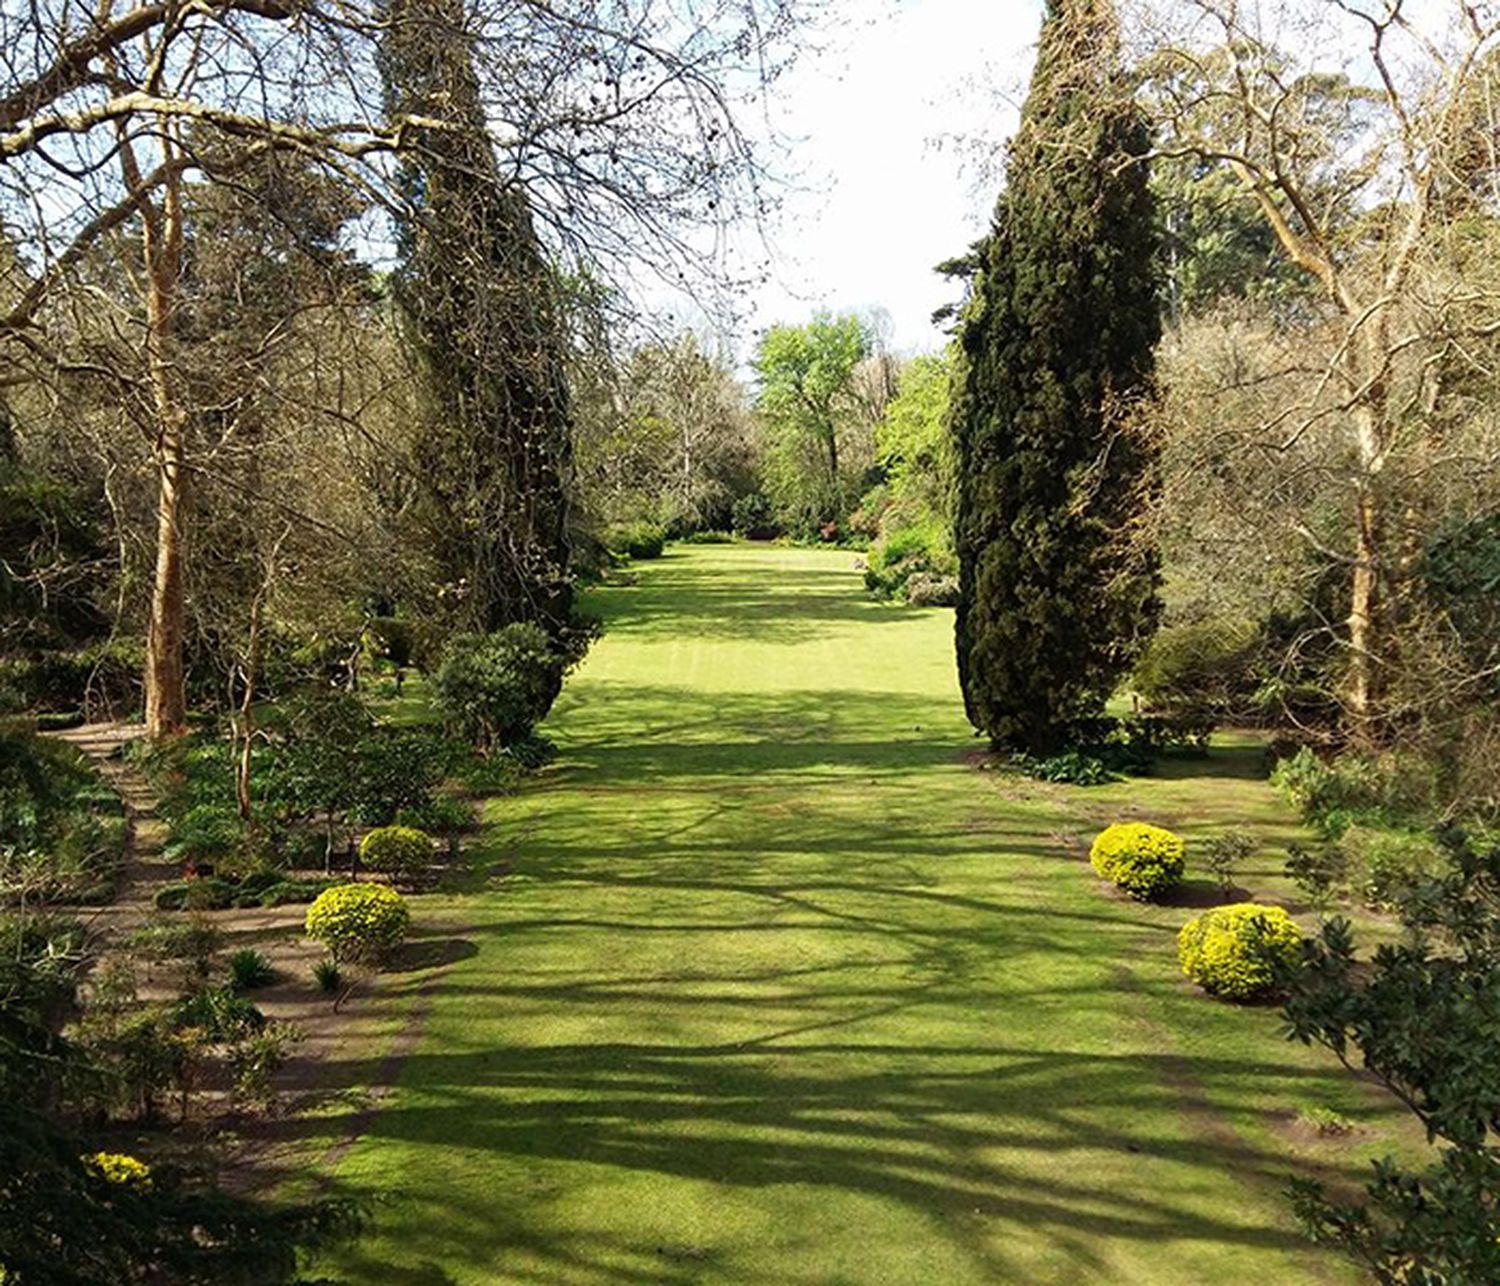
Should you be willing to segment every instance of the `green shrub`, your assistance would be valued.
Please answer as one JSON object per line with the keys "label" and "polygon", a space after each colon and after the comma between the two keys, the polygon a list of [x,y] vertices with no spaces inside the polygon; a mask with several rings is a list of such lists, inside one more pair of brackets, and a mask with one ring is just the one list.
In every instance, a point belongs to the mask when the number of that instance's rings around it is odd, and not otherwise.
{"label": "green shrub", "polygon": [[434,679],[434,693],[442,709],[464,737],[485,752],[528,736],[547,712],[560,689],[565,663],[556,653],[546,632],[534,623],[517,623],[486,635],[458,635],[451,641]]}
{"label": "green shrub", "polygon": [[404,828],[411,828],[429,833],[466,830],[474,825],[475,818],[470,804],[463,799],[447,794],[438,794],[424,807],[401,810],[396,817],[393,825]]}
{"label": "green shrub", "polygon": [[920,572],[908,577],[905,586],[905,599],[908,605],[916,607],[956,607],[959,600],[959,583],[957,577],[927,572]]}
{"label": "green shrub", "polygon": [[155,893],[153,902],[156,909],[168,911],[183,910],[216,910],[228,908],[235,903],[237,895],[236,886],[217,878],[210,877],[172,883],[164,886]]}
{"label": "green shrub", "polygon": [[265,1016],[255,1005],[227,987],[201,988],[180,1000],[172,1009],[173,1024],[179,1030],[192,1029],[201,1033],[204,1039],[214,1042],[221,1042],[239,1039],[263,1028],[266,1022]]}
{"label": "green shrub", "polygon": [[1386,830],[1353,825],[1346,831],[1340,844],[1348,857],[1353,881],[1360,898],[1370,906],[1382,909],[1392,909],[1400,905],[1418,884],[1438,873],[1443,864],[1441,851],[1435,841],[1427,836],[1407,831]]}
{"label": "green shrub", "polygon": [[371,830],[362,840],[359,849],[360,861],[370,869],[391,875],[409,875],[427,868],[432,859],[432,843],[430,837],[421,830],[400,824]]}
{"label": "green shrub", "polygon": [[253,903],[246,903],[270,908],[286,905],[312,902],[325,891],[336,885],[336,881],[326,880],[296,881],[284,880],[256,895]]}
{"label": "green shrub", "polygon": [[275,972],[269,959],[261,952],[252,948],[243,948],[230,954],[226,962],[230,986],[237,991],[254,990],[268,985],[275,979]]}
{"label": "green shrub", "polygon": [[332,959],[324,959],[317,962],[313,969],[314,979],[321,990],[330,993],[339,990],[343,983],[343,973],[338,963]]}
{"label": "green shrub", "polygon": [[1136,663],[1131,686],[1151,707],[1166,710],[1198,710],[1221,714],[1242,714],[1253,709],[1259,682],[1255,669],[1258,652],[1258,633],[1252,624],[1236,621],[1212,620],[1163,626],[1153,637]]}
{"label": "green shrub", "polygon": [[1069,750],[1053,756],[1035,756],[1019,752],[1011,757],[1011,764],[1027,775],[1039,780],[1085,786],[1103,785],[1115,779],[1115,774],[1101,757],[1083,750]]}
{"label": "green shrub", "polygon": [[[356,743],[349,770],[353,778],[347,783],[348,817],[356,823],[373,826],[390,825],[402,811],[423,809],[430,806],[435,788],[442,780],[455,756],[453,743],[428,729],[389,727],[374,729]],[[346,749],[342,755],[346,762],[350,759]]]}
{"label": "green shrub", "polygon": [[241,842],[244,827],[233,804],[200,803],[188,808],[181,816],[170,820],[171,838],[165,850],[168,856],[176,860],[187,858],[213,858],[232,852]]}
{"label": "green shrub", "polygon": [[774,538],[779,532],[771,502],[763,493],[755,492],[741,497],[735,501],[732,510],[732,526],[735,534],[750,539],[761,540]]}
{"label": "green shrub", "polygon": [[1179,933],[1179,956],[1183,973],[1209,993],[1239,1000],[1262,998],[1281,991],[1300,958],[1302,935],[1288,914],[1280,907],[1243,903],[1215,908],[1189,921]]}
{"label": "green shrub", "polygon": [[1303,1126],[1322,1136],[1340,1136],[1352,1134],[1357,1127],[1353,1121],[1335,1110],[1321,1106],[1312,1106],[1301,1109],[1298,1114],[1298,1120]]}
{"label": "green shrub", "polygon": [[733,543],[735,537],[730,532],[714,530],[700,530],[685,534],[682,538],[683,543],[697,545],[720,545]]}
{"label": "green shrub", "polygon": [[655,524],[642,521],[613,526],[606,531],[603,542],[612,555],[639,560],[655,559],[662,555],[667,539],[667,530]]}
{"label": "green shrub", "polygon": [[387,885],[355,883],[335,886],[322,893],[308,909],[305,924],[307,936],[326,945],[334,959],[341,962],[377,962],[402,941],[409,927],[409,914],[404,898]]}
{"label": "green shrub", "polygon": [[1239,866],[1256,852],[1258,845],[1254,836],[1244,832],[1227,832],[1213,837],[1205,844],[1203,864],[1219,882],[1222,890],[1227,895],[1232,889]]}
{"label": "green shrub", "polygon": [[1136,899],[1148,900],[1162,896],[1180,883],[1185,867],[1185,851],[1183,841],[1171,831],[1145,823],[1117,823],[1108,827],[1097,836],[1091,847],[1090,860],[1097,873]]}
{"label": "green shrub", "polygon": [[910,603],[914,581],[919,598],[944,597],[948,592],[948,582],[952,581],[952,598],[956,604],[957,561],[951,547],[951,536],[945,523],[934,518],[895,529],[882,536],[869,551],[865,580],[866,588],[879,597],[904,599]]}
{"label": "green shrub", "polygon": [[1341,845],[1332,843],[1310,848],[1299,843],[1289,845],[1285,871],[1313,907],[1321,912],[1326,911],[1348,882],[1350,870],[1349,856]]}
{"label": "green shrub", "polygon": [[212,957],[222,945],[224,935],[215,925],[197,920],[159,921],[141,926],[128,934],[126,941],[131,948],[152,961],[187,961],[195,964],[197,973],[206,974]]}
{"label": "green shrub", "polygon": [[1305,746],[1277,764],[1270,779],[1301,812],[1305,820],[1327,838],[1336,840],[1353,825],[1389,828],[1426,824],[1438,809],[1440,793],[1438,767],[1413,753],[1389,752],[1374,756],[1349,752],[1326,760]]}

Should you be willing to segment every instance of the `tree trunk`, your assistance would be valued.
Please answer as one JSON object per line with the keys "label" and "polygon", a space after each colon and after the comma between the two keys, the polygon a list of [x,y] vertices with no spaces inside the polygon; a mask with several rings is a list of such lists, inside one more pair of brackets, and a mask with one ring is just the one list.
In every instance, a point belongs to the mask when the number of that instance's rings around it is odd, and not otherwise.
{"label": "tree trunk", "polygon": [[1370,320],[1362,349],[1365,363],[1351,362],[1353,387],[1364,390],[1363,400],[1352,409],[1358,472],[1354,516],[1354,547],[1348,627],[1350,655],[1345,694],[1348,730],[1356,744],[1370,746],[1378,740],[1382,700],[1380,667],[1385,647],[1380,613],[1381,547],[1381,514],[1377,486],[1383,465],[1387,408],[1385,383],[1381,374],[1387,355],[1385,316],[1382,312]]}
{"label": "tree trunk", "polygon": [[[143,255],[147,282],[147,359],[157,420],[155,460],[158,473],[158,539],[147,643],[145,720],[147,736],[154,739],[184,731],[187,716],[183,648],[185,630],[184,551],[186,415],[178,399],[170,350],[174,305],[181,260],[182,224],[180,174],[174,167],[165,183],[162,211],[144,219]],[[165,146],[169,163],[175,163],[175,150],[169,143]]]}
{"label": "tree trunk", "polygon": [[1356,741],[1367,745],[1375,740],[1379,701],[1377,668],[1380,642],[1378,590],[1379,570],[1378,507],[1374,496],[1366,489],[1357,501],[1355,559],[1352,578],[1350,611],[1348,619],[1350,659],[1346,698],[1351,731]]}

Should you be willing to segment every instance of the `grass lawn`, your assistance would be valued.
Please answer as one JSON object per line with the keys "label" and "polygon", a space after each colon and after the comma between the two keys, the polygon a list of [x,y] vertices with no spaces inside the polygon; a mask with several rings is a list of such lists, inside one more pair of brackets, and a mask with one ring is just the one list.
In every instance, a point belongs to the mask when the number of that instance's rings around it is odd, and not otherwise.
{"label": "grass lawn", "polygon": [[[1177,978],[1174,934],[1192,907],[1143,907],[1107,894],[1084,861],[1082,846],[1102,822],[1131,814],[1179,826],[1192,838],[1226,825],[1253,824],[1267,847],[1240,882],[1257,897],[1286,899],[1278,848],[1296,829],[1261,778],[1258,749],[1244,742],[1149,779],[1078,791],[976,770],[954,677],[951,612],[909,610],[865,601],[851,553],[740,546],[681,548],[636,569],[640,583],[594,594],[608,630],[548,721],[561,761],[522,796],[490,805],[492,855],[511,854],[512,870],[484,893],[423,905],[418,914],[459,923],[469,945],[437,987],[395,1093],[336,1165],[339,1183],[381,1196],[374,1234],[324,1267],[368,1283],[932,1283],[1027,1282],[1272,1283],[1355,1280],[1340,1262],[1301,1241],[1279,1190],[1292,1169],[1353,1177],[1403,1129],[1388,1102],[1330,1061],[1281,1040],[1275,1009],[1233,1007],[1204,999]],[[1353,1136],[1324,1140],[1295,1123],[1299,1108],[1330,1107],[1360,1123]],[[355,1086],[371,1069],[352,1063],[339,1074]],[[1183,902],[1217,901],[1205,880]]]}

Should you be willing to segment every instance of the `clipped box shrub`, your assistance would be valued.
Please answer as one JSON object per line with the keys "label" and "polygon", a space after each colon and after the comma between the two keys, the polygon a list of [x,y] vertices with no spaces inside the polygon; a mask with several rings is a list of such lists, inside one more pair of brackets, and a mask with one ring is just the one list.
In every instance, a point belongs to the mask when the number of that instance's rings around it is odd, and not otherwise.
{"label": "clipped box shrub", "polygon": [[323,892],[307,909],[305,930],[309,937],[324,944],[336,961],[376,963],[403,941],[409,926],[409,912],[404,898],[388,885],[355,883],[335,886]]}
{"label": "clipped box shrub", "polygon": [[1150,824],[1133,822],[1112,824],[1100,833],[1091,846],[1090,861],[1099,875],[1138,900],[1150,900],[1166,894],[1181,882],[1185,868],[1185,847],[1181,838],[1171,831]]}
{"label": "clipped box shrub", "polygon": [[1302,935],[1290,916],[1280,907],[1241,903],[1215,908],[1189,921],[1179,933],[1179,957],[1183,972],[1208,993],[1238,1000],[1250,1000],[1273,995],[1282,989],[1285,978],[1300,958]]}
{"label": "clipped box shrub", "polygon": [[375,829],[367,833],[359,845],[360,861],[369,869],[393,875],[408,875],[427,868],[432,858],[432,843],[428,835],[420,829],[403,825],[393,825]]}

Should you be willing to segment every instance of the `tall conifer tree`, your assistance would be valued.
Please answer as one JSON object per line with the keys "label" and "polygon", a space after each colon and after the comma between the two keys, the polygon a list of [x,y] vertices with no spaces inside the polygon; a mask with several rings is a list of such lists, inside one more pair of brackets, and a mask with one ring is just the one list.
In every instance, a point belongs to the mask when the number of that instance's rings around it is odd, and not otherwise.
{"label": "tall conifer tree", "polygon": [[571,617],[566,477],[571,461],[570,405],[565,375],[566,338],[557,276],[536,233],[525,188],[502,175],[480,92],[466,0],[389,0],[379,54],[388,107],[393,118],[410,117],[436,125],[408,128],[402,171],[410,212],[401,227],[397,293],[425,376],[428,424],[416,460],[425,489],[423,515],[439,569],[459,608],[455,625],[486,631],[522,621],[540,623],[556,640],[566,633]]}
{"label": "tall conifer tree", "polygon": [[956,539],[962,570],[956,649],[966,707],[972,723],[997,744],[1044,753],[1067,741],[1080,720],[1097,715],[1159,620],[1158,558],[1140,529],[1155,477],[1156,457],[1136,414],[1152,387],[1153,351],[1160,334],[1153,205],[1147,182],[1148,131],[1121,69],[1117,20],[1110,0],[1048,0],[1036,66],[989,237],[980,245],[972,293],[963,318],[953,420],[960,473]]}

